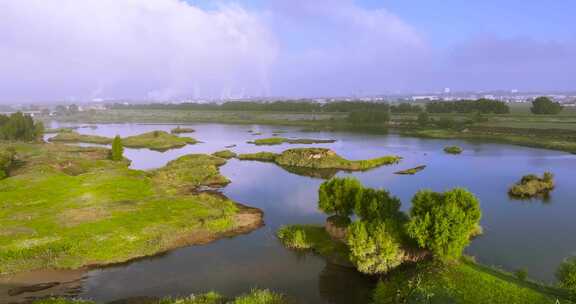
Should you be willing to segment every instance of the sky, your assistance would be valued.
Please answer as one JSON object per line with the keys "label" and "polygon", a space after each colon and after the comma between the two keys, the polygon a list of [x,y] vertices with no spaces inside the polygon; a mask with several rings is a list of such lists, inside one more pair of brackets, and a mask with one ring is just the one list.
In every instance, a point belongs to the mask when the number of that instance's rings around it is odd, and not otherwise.
{"label": "sky", "polygon": [[439,91],[447,87],[455,91],[482,90],[560,91],[576,90],[576,20],[573,15],[576,10],[576,2],[571,0],[538,1],[534,0],[433,1],[423,0],[219,0],[0,0],[0,103],[91,100],[98,98],[164,100],[180,98],[281,97],[289,98],[385,94]]}

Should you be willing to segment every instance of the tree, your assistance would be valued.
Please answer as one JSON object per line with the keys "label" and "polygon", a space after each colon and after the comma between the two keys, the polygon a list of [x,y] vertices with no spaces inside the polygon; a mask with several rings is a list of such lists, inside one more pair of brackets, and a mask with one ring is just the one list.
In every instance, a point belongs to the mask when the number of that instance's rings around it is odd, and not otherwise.
{"label": "tree", "polygon": [[32,141],[40,139],[44,131],[43,124],[40,122],[35,122],[30,115],[26,115],[21,112],[17,112],[8,116],[0,115],[0,139],[12,141]]}
{"label": "tree", "polygon": [[576,293],[576,257],[570,257],[561,263],[556,273],[556,277],[558,280],[561,287],[569,290]]}
{"label": "tree", "polygon": [[557,102],[553,102],[550,98],[542,96],[535,99],[532,103],[531,112],[534,114],[558,114],[562,109],[563,108],[561,104]]}
{"label": "tree", "polygon": [[399,199],[390,195],[389,191],[367,188],[363,188],[354,206],[354,213],[364,221],[370,221],[377,220],[381,221],[389,219],[398,219],[401,215],[400,209],[401,203]]}
{"label": "tree", "polygon": [[419,191],[412,200],[412,207],[410,211],[410,220],[406,227],[408,235],[416,240],[418,245],[431,251],[435,257],[442,261],[453,261],[459,259],[465,247],[469,244],[471,235],[479,224],[481,216],[481,212],[478,199],[471,193],[464,189],[459,188],[443,193],[438,193],[427,190]]}
{"label": "tree", "polygon": [[422,112],[418,114],[418,116],[417,121],[418,125],[423,126],[427,126],[430,121],[429,115],[428,112]]}
{"label": "tree", "polygon": [[114,161],[121,161],[123,158],[123,151],[124,149],[121,140],[120,136],[117,135],[114,139],[112,143],[112,147],[111,152],[110,159]]}
{"label": "tree", "polygon": [[350,260],[360,272],[371,274],[385,273],[394,268],[402,263],[403,253],[400,247],[400,227],[392,220],[387,221],[372,221],[374,222],[359,221],[355,222],[349,226],[347,238],[347,243],[350,249]]}
{"label": "tree", "polygon": [[344,178],[334,178],[321,184],[319,191],[319,198],[318,205],[320,210],[327,214],[335,214],[339,216],[346,217],[351,215],[355,206],[356,202],[360,199],[362,190],[362,184],[357,179],[349,177]]}

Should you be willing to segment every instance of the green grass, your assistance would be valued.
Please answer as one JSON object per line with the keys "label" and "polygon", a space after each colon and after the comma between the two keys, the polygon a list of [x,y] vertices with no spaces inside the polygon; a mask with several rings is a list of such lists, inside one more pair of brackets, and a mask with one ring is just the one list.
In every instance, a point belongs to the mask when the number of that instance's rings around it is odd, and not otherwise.
{"label": "green grass", "polygon": [[461,147],[457,146],[448,146],[444,148],[444,152],[450,154],[460,154],[464,151],[463,150]]}
{"label": "green grass", "polygon": [[384,165],[389,165],[398,163],[401,158],[397,156],[387,156],[366,160],[348,160],[341,157],[331,150],[322,148],[298,148],[296,149],[289,149],[280,154],[275,160],[276,163],[281,166],[294,167],[300,167],[318,169],[336,169],[354,171],[364,171]]}
{"label": "green grass", "polygon": [[112,138],[105,137],[101,136],[81,134],[71,130],[70,131],[60,132],[55,136],[49,139],[50,142],[73,143],[78,143],[80,142],[85,143],[89,143],[107,145],[112,143]]}
{"label": "green grass", "polygon": [[[151,299],[145,303],[154,304],[284,304],[288,302],[285,296],[265,289],[253,289],[248,293],[240,296],[234,299],[228,299],[215,292],[211,292],[182,298],[167,298],[155,300]],[[78,299],[56,298],[49,298],[33,301],[32,304],[95,304],[95,302]]]}
{"label": "green grass", "polygon": [[412,168],[395,172],[395,174],[404,175],[413,175],[425,169],[427,167],[424,165],[420,166],[419,166]]}
{"label": "green grass", "polygon": [[219,151],[212,153],[212,155],[218,157],[226,159],[230,159],[236,157],[237,155],[237,154],[230,150],[221,150],[223,151]]}
{"label": "green grass", "polygon": [[188,144],[196,144],[197,142],[195,139],[187,137],[182,137],[162,131],[154,131],[134,136],[127,137],[122,139],[122,143],[125,147],[134,148],[147,148],[153,150],[161,151],[165,151],[170,149],[182,147]]}
{"label": "green grass", "polygon": [[350,253],[347,245],[342,242],[332,240],[324,228],[325,227],[314,225],[288,225],[280,228],[277,232],[277,236],[284,246],[292,249],[305,250],[311,250],[316,253],[327,259],[333,263],[343,265],[350,266],[349,255]]}
{"label": "green grass", "polygon": [[226,178],[219,174],[217,167],[224,163],[223,159],[206,155],[187,155],[161,169],[150,172],[129,169],[126,162],[114,162],[107,160],[108,150],[100,148],[85,148],[54,144],[15,144],[20,166],[11,171],[11,177],[0,180],[0,274],[12,273],[36,269],[57,268],[71,269],[93,264],[107,264],[155,254],[227,231],[235,228],[235,215],[239,209],[235,203],[221,196],[204,193],[195,194],[191,190],[200,185],[228,182]]}
{"label": "green grass", "polygon": [[402,303],[423,304],[465,303],[484,304],[540,304],[571,303],[567,294],[562,290],[544,286],[528,281],[519,280],[512,274],[490,268],[466,260],[456,264],[436,266],[431,262],[427,262],[416,265],[398,269],[383,278],[376,288],[374,295],[374,304]]}
{"label": "green grass", "polygon": [[280,137],[271,137],[273,138],[269,138],[257,139],[253,141],[252,141],[247,142],[253,144],[260,146],[265,145],[278,145],[286,143],[291,144],[314,144],[329,143],[333,143],[336,141],[334,140],[312,139],[291,139]]}
{"label": "green grass", "polygon": [[240,154],[236,157],[240,160],[263,161],[264,162],[274,162],[278,154],[270,152],[258,152],[256,153]]}

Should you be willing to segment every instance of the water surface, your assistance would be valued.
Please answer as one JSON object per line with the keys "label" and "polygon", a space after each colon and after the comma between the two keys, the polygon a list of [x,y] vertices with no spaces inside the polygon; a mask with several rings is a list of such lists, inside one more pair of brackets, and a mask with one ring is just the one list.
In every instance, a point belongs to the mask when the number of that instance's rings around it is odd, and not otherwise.
{"label": "water surface", "polygon": [[[576,251],[576,196],[573,191],[576,187],[576,156],[560,152],[475,141],[421,139],[391,135],[375,135],[340,132],[332,133],[300,132],[298,128],[240,125],[199,124],[190,126],[197,132],[180,135],[194,137],[203,143],[161,153],[144,149],[125,149],[125,156],[131,159],[134,169],[151,169],[160,167],[179,156],[191,153],[211,153],[236,144],[232,150],[238,153],[265,151],[279,152],[292,147],[329,147],[348,159],[363,159],[392,154],[404,157],[400,164],[352,174],[341,172],[340,176],[355,175],[367,186],[387,189],[402,200],[404,210],[409,209],[411,197],[420,189],[426,188],[441,191],[456,187],[467,187],[480,198],[483,212],[482,224],[485,233],[471,244],[467,251],[481,262],[511,271],[525,267],[531,277],[546,282],[553,282],[556,265]],[[349,269],[329,264],[318,256],[297,254],[282,247],[274,236],[275,229],[285,224],[308,223],[323,223],[325,216],[316,210],[317,188],[323,180],[290,173],[273,164],[245,161],[231,160],[220,169],[233,182],[221,191],[231,199],[264,210],[266,226],[250,234],[222,240],[206,245],[183,248],[158,257],[88,272],[81,296],[103,302],[136,296],[181,296],[213,290],[232,297],[255,287],[269,288],[292,296],[302,303],[365,303],[374,283],[372,279]],[[551,171],[556,175],[557,187],[547,201],[538,200],[520,201],[509,199],[507,188],[527,173],[541,173]],[[109,124],[79,129],[81,133],[108,136],[130,136],[154,130],[168,131],[178,125]],[[280,136],[302,138],[337,139],[336,143],[311,145],[254,146],[245,142],[253,139],[270,136],[277,130],[288,131]],[[394,175],[395,171],[411,168],[425,164],[427,169],[413,176]],[[461,145],[465,151],[460,155],[449,155],[442,152],[445,145]],[[249,131],[263,132],[261,136],[253,136]]]}

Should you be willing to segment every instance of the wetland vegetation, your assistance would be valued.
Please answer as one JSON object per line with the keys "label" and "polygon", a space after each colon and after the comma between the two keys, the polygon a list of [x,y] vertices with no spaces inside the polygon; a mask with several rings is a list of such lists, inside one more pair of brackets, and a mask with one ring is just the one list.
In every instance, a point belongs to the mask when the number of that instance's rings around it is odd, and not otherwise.
{"label": "wetland vegetation", "polygon": [[527,175],[523,176],[519,182],[512,186],[509,190],[509,194],[514,197],[523,198],[529,198],[541,195],[546,195],[553,190],[555,186],[553,174],[549,172],[545,172],[542,177],[532,174]]}
{"label": "wetland vegetation", "polygon": [[254,144],[258,146],[267,145],[278,145],[286,143],[291,144],[312,144],[333,143],[337,141],[335,140],[313,139],[292,139],[280,137],[274,137],[270,138],[257,139],[253,141],[249,141],[248,143]]}
{"label": "wetland vegetation", "polygon": [[463,150],[461,147],[457,146],[448,146],[444,148],[444,152],[450,154],[460,154],[464,151]]}

